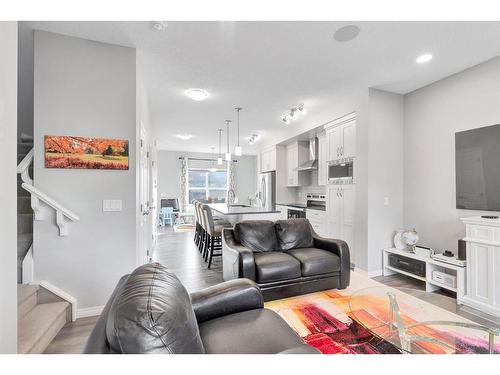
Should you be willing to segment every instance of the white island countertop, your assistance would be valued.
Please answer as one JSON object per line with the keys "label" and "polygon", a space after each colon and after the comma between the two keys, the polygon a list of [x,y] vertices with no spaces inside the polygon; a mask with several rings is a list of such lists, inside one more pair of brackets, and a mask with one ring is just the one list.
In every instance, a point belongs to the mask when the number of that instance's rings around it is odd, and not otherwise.
{"label": "white island countertop", "polygon": [[224,203],[213,203],[208,205],[211,209],[222,215],[247,215],[270,214],[274,214],[282,212],[274,208],[266,208],[260,207],[239,205],[237,204],[230,206]]}

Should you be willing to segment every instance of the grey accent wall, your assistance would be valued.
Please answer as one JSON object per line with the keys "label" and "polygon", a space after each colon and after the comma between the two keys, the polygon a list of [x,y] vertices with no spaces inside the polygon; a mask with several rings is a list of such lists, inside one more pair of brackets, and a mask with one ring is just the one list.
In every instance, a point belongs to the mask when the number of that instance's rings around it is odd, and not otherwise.
{"label": "grey accent wall", "polygon": [[455,132],[496,124],[500,123],[500,57],[498,57],[415,91],[405,96],[404,179],[404,225],[408,228],[415,228],[419,233],[422,244],[434,247],[438,250],[457,250],[457,240],[465,235],[465,227],[459,218],[480,215],[480,211],[457,210],[455,204]]}
{"label": "grey accent wall", "polygon": [[[79,308],[89,308],[104,305],[120,277],[134,269],[136,262],[136,55],[134,49],[95,42],[46,32],[35,31],[34,112],[35,186],[81,217],[79,222],[69,224],[69,236],[59,237],[53,210],[45,209],[46,220],[34,222],[35,279],[46,280],[77,298]],[[51,169],[44,168],[43,135],[68,135],[125,139],[129,140],[130,159],[128,171]],[[122,212],[102,212],[102,199],[121,199],[124,206]]]}
{"label": "grey accent wall", "polygon": [[17,22],[0,22],[0,83],[0,168],[2,179],[0,186],[0,206],[2,210],[0,217],[0,354],[17,354],[17,222],[16,218],[17,188],[16,168],[17,164],[17,69],[17,45],[18,41]]}
{"label": "grey accent wall", "polygon": [[[382,248],[393,247],[393,238],[395,231],[403,226],[403,161],[404,97],[400,95],[374,89],[369,89],[369,96],[368,179],[368,207],[367,211],[368,217],[368,264],[366,270],[370,273],[376,273],[382,269]],[[389,200],[385,205],[385,198]]]}
{"label": "grey accent wall", "polygon": [[[196,153],[160,150],[157,152],[158,164],[158,199],[162,199],[162,193],[166,198],[175,197],[180,197],[180,183],[181,161],[178,157],[207,158],[213,158],[213,155],[209,153]],[[239,202],[244,204],[248,202],[248,196],[254,196],[257,189],[257,156],[251,155],[244,155],[233,158],[237,160],[234,167],[236,190],[236,194],[239,198]]]}

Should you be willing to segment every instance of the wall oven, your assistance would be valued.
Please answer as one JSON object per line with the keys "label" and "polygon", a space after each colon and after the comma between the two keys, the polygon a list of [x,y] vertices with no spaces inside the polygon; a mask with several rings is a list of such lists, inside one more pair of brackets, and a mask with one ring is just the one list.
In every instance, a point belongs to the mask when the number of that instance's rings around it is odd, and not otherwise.
{"label": "wall oven", "polygon": [[328,183],[333,184],[346,184],[353,183],[354,171],[354,162],[353,158],[348,160],[336,161],[332,161],[328,163]]}

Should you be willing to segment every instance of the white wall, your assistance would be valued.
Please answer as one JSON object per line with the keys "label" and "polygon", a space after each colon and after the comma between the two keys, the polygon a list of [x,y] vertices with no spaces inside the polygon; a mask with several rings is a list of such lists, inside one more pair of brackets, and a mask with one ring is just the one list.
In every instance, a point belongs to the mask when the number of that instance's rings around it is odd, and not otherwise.
{"label": "white wall", "polygon": [[[196,153],[160,150],[157,152],[158,164],[158,199],[162,198],[163,193],[165,198],[180,197],[180,183],[181,161],[179,157],[205,158],[210,159],[214,156],[209,153]],[[257,187],[257,157],[253,155],[245,155],[232,158],[237,160],[234,168],[236,189],[235,191],[240,203],[248,203],[247,197],[255,194]]]}
{"label": "white wall", "polygon": [[[136,260],[136,54],[134,49],[105,44],[51,33],[35,31],[34,111],[35,183],[38,188],[81,217],[79,222],[69,224],[69,235],[65,237],[58,236],[58,229],[54,222],[54,212],[45,210],[49,220],[35,221],[34,236],[35,276],[37,280],[46,280],[77,298],[79,308],[90,308],[104,305],[120,277],[135,268]],[[43,146],[43,135],[68,135],[125,139],[129,140],[129,170],[88,170],[44,169]],[[124,206],[122,212],[102,212],[102,199],[121,199]]]}
{"label": "white wall", "polygon": [[[368,177],[368,260],[367,271],[371,274],[377,274],[382,268],[382,248],[392,247],[395,230],[400,229],[403,224],[403,147],[404,111],[403,96],[374,89],[369,89]],[[389,200],[385,205],[385,198]]]}
{"label": "white wall", "polygon": [[3,180],[0,186],[0,206],[2,210],[0,217],[0,354],[17,353],[17,219],[17,174],[16,170],[17,158],[17,48],[18,39],[17,22],[0,22],[0,83],[0,172]]}
{"label": "white wall", "polygon": [[478,211],[456,210],[455,205],[455,132],[496,124],[500,124],[500,57],[493,59],[420,89],[405,96],[405,127],[404,148],[405,152],[404,169],[404,225],[408,228],[415,228],[419,233],[422,244],[431,246],[441,251],[447,249],[454,251],[457,247],[457,240],[465,235],[465,228],[458,218],[481,215]]}

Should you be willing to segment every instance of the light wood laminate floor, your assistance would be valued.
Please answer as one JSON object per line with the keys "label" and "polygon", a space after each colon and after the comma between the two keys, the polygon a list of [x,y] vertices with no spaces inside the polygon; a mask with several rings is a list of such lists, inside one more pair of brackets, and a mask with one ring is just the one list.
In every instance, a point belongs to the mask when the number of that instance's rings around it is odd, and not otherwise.
{"label": "light wood laminate floor", "polygon": [[[171,228],[160,229],[157,242],[157,247],[153,255],[153,260],[162,263],[178,276],[189,292],[195,291],[222,282],[221,257],[216,257],[210,270],[201,257],[192,239],[194,234],[187,232],[175,233]],[[88,337],[96,322],[98,317],[79,318],[76,322],[67,323],[46,350],[45,353],[80,353]],[[457,307],[453,296],[442,292],[426,294],[426,301],[467,318],[478,323],[500,326],[500,319],[493,319],[475,310],[464,307]],[[376,277],[375,280],[396,288],[410,288],[420,290],[426,290],[423,282],[401,275],[395,275],[386,277]]]}

